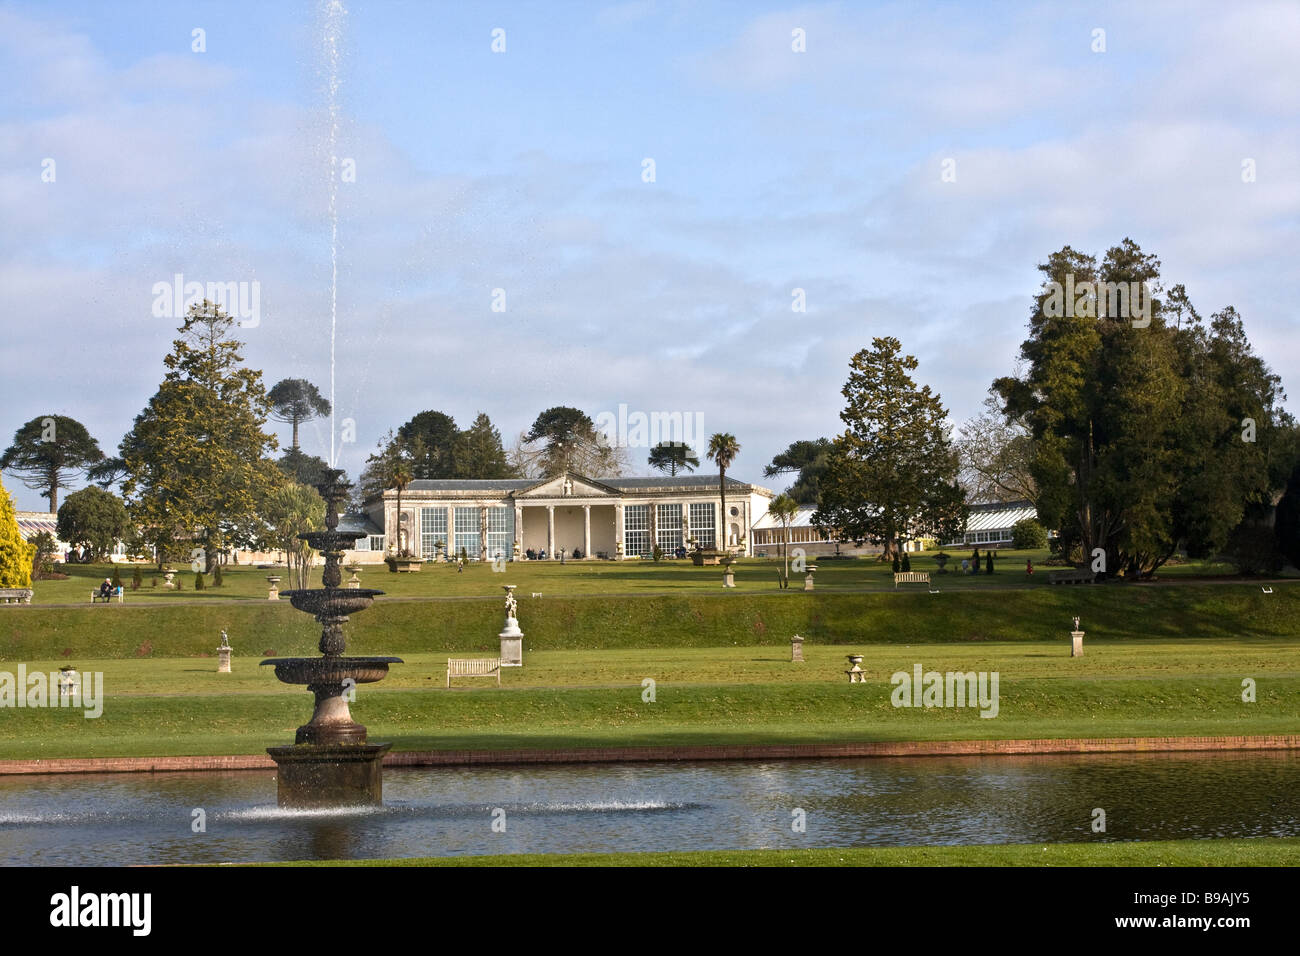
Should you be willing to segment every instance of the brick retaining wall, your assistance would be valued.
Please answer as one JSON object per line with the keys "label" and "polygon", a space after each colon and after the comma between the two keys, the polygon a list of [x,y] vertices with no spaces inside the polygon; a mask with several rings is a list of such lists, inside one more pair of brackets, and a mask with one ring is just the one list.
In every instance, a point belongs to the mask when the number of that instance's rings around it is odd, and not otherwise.
{"label": "brick retaining wall", "polygon": [[[383,761],[386,767],[461,766],[469,765],[787,759],[988,755],[1232,751],[1300,749],[1300,734],[1285,735],[928,741],[753,745],[622,747],[551,749],[412,751],[389,753]],[[66,758],[0,761],[0,775],[235,770],[275,770],[275,765],[268,755],[221,755],[106,758]]]}

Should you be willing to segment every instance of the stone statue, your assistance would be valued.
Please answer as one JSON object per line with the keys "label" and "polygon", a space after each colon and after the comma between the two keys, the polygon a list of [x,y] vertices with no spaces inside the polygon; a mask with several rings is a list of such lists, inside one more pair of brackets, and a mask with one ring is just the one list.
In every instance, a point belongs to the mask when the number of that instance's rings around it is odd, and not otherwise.
{"label": "stone statue", "polygon": [[513,590],[507,592],[505,603],[506,614],[507,618],[517,618],[517,602]]}
{"label": "stone statue", "polygon": [[566,477],[563,483],[563,496],[571,496],[573,489],[573,484],[571,479],[566,476]]}

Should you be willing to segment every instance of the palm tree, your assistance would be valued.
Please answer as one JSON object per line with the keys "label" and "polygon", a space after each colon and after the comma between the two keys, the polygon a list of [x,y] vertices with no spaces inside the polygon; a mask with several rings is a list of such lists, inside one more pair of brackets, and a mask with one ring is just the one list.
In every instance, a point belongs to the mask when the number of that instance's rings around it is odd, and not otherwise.
{"label": "palm tree", "polygon": [[683,442],[661,442],[652,448],[649,455],[648,464],[660,472],[667,470],[671,477],[675,477],[677,470],[692,471],[699,466],[700,462],[692,448]]}
{"label": "palm tree", "polygon": [[396,553],[398,557],[407,557],[410,551],[408,538],[407,544],[403,547],[401,535],[401,521],[402,517],[401,502],[401,494],[413,479],[413,474],[410,466],[405,461],[399,460],[394,463],[390,474],[390,478],[397,491],[396,546]]}
{"label": "palm tree", "polygon": [[725,471],[734,461],[740,450],[740,446],[735,436],[729,433],[715,433],[710,439],[706,455],[718,465],[720,474],[720,489],[722,509],[722,549],[725,550],[728,543],[727,529],[729,524],[725,501]]}
{"label": "palm tree", "polygon": [[789,571],[788,552],[790,523],[798,513],[799,505],[790,495],[784,493],[773,498],[768,507],[769,513],[782,522],[784,530],[784,539],[782,543],[782,551],[784,563],[784,569],[782,583],[783,588],[788,588]]}

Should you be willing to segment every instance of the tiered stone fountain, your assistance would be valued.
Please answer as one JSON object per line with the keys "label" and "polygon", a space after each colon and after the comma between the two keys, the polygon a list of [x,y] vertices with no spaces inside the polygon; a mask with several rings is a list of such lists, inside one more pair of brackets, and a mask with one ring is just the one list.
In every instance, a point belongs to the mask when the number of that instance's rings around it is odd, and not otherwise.
{"label": "tiered stone fountain", "polygon": [[346,643],[343,627],[350,615],[365,610],[383,590],[343,588],[340,564],[344,548],[364,534],[338,531],[338,508],[351,485],[341,482],[341,471],[330,471],[327,483],[317,487],[326,502],[326,530],[298,536],[324,555],[323,588],[281,591],[297,610],[313,614],[323,626],[319,647],[322,658],[271,658],[260,663],[274,667],[277,678],[284,683],[305,685],[315,696],[315,709],[310,721],[297,729],[295,745],[267,748],[278,767],[278,802],[281,807],[312,808],[362,804],[379,805],[382,801],[382,760],[391,743],[367,743],[366,728],[352,720],[347,702],[358,684],[378,682],[387,675],[390,664],[404,662],[397,657],[345,657]]}

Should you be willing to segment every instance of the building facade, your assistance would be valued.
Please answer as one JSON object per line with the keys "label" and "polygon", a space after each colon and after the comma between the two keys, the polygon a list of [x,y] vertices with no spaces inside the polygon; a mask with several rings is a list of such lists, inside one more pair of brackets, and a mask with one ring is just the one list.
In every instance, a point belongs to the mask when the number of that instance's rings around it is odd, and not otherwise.
{"label": "building facade", "polygon": [[[680,548],[726,548],[737,554],[752,555],[752,528],[765,514],[774,493],[766,488],[727,478],[726,515],[721,514],[722,505],[718,478],[709,476],[630,478],[590,478],[572,472],[541,479],[466,480],[454,479],[414,480],[401,494],[401,511],[398,515],[396,488],[364,503],[367,525],[383,529],[382,541],[371,535],[369,547],[379,544],[383,552],[407,550],[430,561],[465,553],[470,560],[489,560],[499,555],[509,560],[544,554],[547,559],[580,555],[582,559],[650,558],[656,545],[671,557]],[[358,548],[356,558],[367,561],[367,553]]]}

